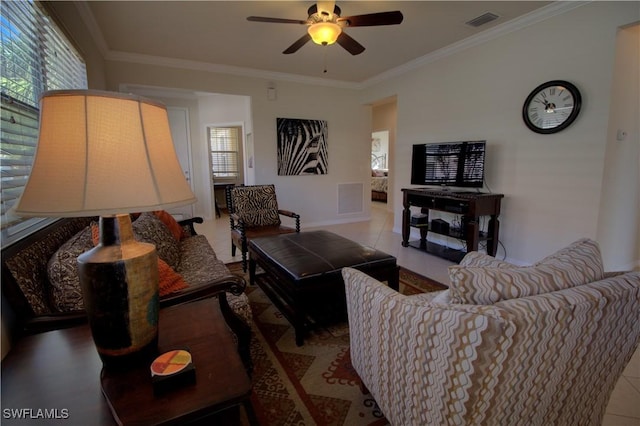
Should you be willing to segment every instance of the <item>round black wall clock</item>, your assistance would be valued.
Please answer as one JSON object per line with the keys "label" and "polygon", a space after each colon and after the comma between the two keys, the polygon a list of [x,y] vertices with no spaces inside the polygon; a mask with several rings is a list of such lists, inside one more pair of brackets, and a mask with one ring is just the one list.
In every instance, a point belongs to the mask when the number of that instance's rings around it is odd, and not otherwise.
{"label": "round black wall clock", "polygon": [[542,84],[534,89],[525,100],[522,111],[523,119],[528,128],[535,132],[543,134],[549,134],[558,132],[568,127],[577,117],[579,113],[581,105],[581,95],[576,86],[566,81],[560,80],[554,80]]}

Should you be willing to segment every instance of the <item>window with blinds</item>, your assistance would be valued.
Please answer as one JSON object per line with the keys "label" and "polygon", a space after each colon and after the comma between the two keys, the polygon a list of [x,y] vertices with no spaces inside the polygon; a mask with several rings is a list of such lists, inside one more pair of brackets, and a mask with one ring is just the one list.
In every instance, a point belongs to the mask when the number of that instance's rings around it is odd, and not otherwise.
{"label": "window with blinds", "polygon": [[37,143],[39,98],[44,91],[63,89],[87,89],[86,69],[83,59],[43,9],[35,1],[2,1],[0,5],[0,81],[1,97],[0,149],[0,223],[3,246],[34,230],[41,219],[25,219],[12,215],[9,211],[21,194],[30,172]]}
{"label": "window with blinds", "polygon": [[214,179],[229,180],[238,178],[239,174],[239,148],[241,145],[241,127],[208,127],[212,171]]}

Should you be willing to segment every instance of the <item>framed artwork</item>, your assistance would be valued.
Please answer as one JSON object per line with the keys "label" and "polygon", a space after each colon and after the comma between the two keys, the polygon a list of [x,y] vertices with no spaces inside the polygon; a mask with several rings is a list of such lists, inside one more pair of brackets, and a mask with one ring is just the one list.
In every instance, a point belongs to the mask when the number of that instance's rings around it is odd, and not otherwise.
{"label": "framed artwork", "polygon": [[320,175],[328,173],[327,129],[327,122],[323,120],[316,120],[281,118],[277,118],[277,161],[278,175]]}

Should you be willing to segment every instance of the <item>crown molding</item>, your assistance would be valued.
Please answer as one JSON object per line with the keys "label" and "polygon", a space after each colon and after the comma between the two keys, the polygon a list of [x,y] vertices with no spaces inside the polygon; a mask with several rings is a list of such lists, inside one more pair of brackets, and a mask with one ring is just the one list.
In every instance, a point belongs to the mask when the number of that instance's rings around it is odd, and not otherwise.
{"label": "crown molding", "polygon": [[325,79],[278,72],[270,72],[262,70],[186,60],[110,50],[95,18],[86,1],[73,2],[105,61],[106,60],[162,66],[174,68],[244,76],[249,77],[281,81],[293,82],[310,85],[316,85],[346,89],[358,89],[358,84],[337,80]]}
{"label": "crown molding", "polygon": [[447,57],[514,32],[564,13],[589,3],[593,0],[581,1],[570,1],[556,1],[549,5],[521,16],[457,42],[380,74],[362,82],[361,88],[365,88],[399,76],[416,69],[426,64],[432,63]]}
{"label": "crown molding", "polygon": [[271,72],[262,70],[218,64],[197,61],[193,61],[164,57],[131,53],[116,51],[109,51],[105,56],[105,60],[134,63],[167,67],[174,68],[225,74],[271,80],[285,81],[309,85],[315,85],[347,89],[354,89],[359,88],[356,83],[318,78],[278,72]]}
{"label": "crown molding", "polygon": [[86,1],[76,1],[78,2],[73,2],[80,16],[91,35],[98,48],[104,59],[109,51],[108,45],[92,12],[89,7]]}
{"label": "crown molding", "polygon": [[399,76],[423,66],[519,30],[590,3],[594,0],[561,0],[519,17],[457,42],[375,76],[362,82],[352,82],[303,76],[294,74],[267,71],[256,69],[203,62],[109,50],[108,46],[86,1],[74,2],[80,14],[105,60],[134,63],[233,75],[255,78],[345,89],[360,90]]}

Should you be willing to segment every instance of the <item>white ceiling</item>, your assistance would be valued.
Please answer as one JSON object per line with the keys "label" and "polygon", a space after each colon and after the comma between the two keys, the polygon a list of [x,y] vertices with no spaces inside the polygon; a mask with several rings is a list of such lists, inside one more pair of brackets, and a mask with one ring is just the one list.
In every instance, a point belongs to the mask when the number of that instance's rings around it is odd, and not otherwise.
{"label": "white ceiling", "polygon": [[[250,15],[304,20],[313,1],[89,1],[76,3],[106,58],[178,65],[188,67],[211,67],[238,73],[257,72],[282,78],[326,79],[351,84],[363,84],[452,48],[473,42],[489,35],[512,30],[555,13],[559,2],[493,1],[338,1],[343,17],[384,11],[401,10],[405,20],[397,26],[360,27],[346,28],[346,32],[367,49],[361,54],[354,57],[338,45],[323,47],[309,42],[296,53],[286,56],[281,52],[307,32],[305,25],[250,22],[245,19]],[[470,27],[464,23],[486,12],[497,14],[500,18],[479,28]],[[322,73],[326,63],[327,73]]]}

